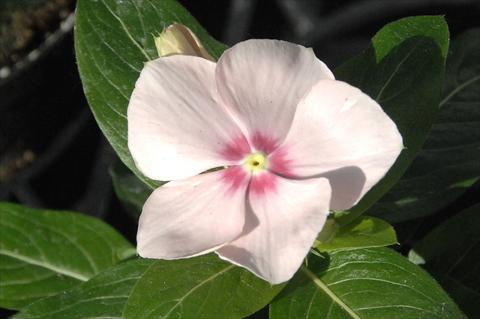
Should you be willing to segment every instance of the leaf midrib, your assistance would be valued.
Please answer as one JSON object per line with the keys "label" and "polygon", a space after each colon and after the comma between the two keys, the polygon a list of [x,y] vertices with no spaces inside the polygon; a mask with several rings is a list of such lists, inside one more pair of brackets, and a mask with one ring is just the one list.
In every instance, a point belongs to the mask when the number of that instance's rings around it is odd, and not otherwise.
{"label": "leaf midrib", "polygon": [[306,276],[310,278],[317,287],[323,291],[337,304],[343,309],[354,319],[362,319],[355,311],[341,300],[323,281],[307,268],[304,266],[302,266],[301,269],[305,274]]}
{"label": "leaf midrib", "polygon": [[378,103],[379,102],[383,94],[386,89],[390,84],[395,76],[396,76],[400,69],[403,65],[410,57],[416,50],[419,47],[420,43],[417,43],[405,56],[398,64],[395,68],[391,75],[389,77],[385,82],[379,91],[375,99]]}
{"label": "leaf midrib", "polygon": [[480,80],[480,75],[478,75],[464,82],[451,91],[442,101],[440,101],[439,105],[440,109],[444,104],[448,103],[448,101],[461,91],[470,85],[474,83],[479,80]]}
{"label": "leaf midrib", "polygon": [[[165,315],[162,315],[162,318],[168,318],[177,307],[190,295],[195,291],[207,283],[219,276],[235,268],[235,265],[230,265],[225,268],[215,273],[199,283],[193,287],[180,298],[177,301],[168,311]],[[137,281],[131,291],[130,296],[131,296],[136,287],[140,281],[141,277],[149,271],[156,263],[152,263],[143,273]],[[127,318],[126,313],[128,302],[127,300],[123,312],[123,316]],[[150,315],[156,311],[157,311],[157,308],[154,308],[147,314]]]}
{"label": "leaf midrib", "polygon": [[168,318],[169,316],[173,311],[175,309],[190,295],[195,291],[207,283],[219,276],[227,272],[235,267],[234,265],[230,265],[222,270],[217,272],[211,276],[202,281],[195,286],[182,296],[172,308],[165,314],[163,318]]}
{"label": "leaf midrib", "polygon": [[56,266],[43,260],[38,260],[6,250],[0,250],[0,255],[4,255],[21,261],[26,263],[44,268],[59,274],[61,274],[84,282],[89,280],[89,277],[79,273],[66,269]]}
{"label": "leaf midrib", "polygon": [[152,60],[152,57],[150,57],[142,46],[136,41],[134,36],[132,35],[122,19],[108,6],[104,0],[100,1],[109,12],[120,24],[123,30],[131,42],[136,46],[146,59],[146,61],[148,61]]}

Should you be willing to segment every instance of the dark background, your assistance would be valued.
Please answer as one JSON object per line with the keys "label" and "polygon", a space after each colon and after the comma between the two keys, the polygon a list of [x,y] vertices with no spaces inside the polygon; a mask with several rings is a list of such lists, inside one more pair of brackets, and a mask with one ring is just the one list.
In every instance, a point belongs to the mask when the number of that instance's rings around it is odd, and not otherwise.
{"label": "dark background", "polygon": [[[133,240],[135,235],[136,225],[115,197],[108,169],[118,158],[104,138],[95,122],[84,97],[75,62],[72,31],[67,29],[45,48],[45,37],[55,32],[59,24],[74,7],[73,3],[62,9],[63,13],[51,22],[48,31],[36,26],[34,39],[23,52],[16,52],[16,56],[0,65],[0,201],[12,201],[39,208],[76,210],[104,219]],[[386,23],[405,16],[435,14],[445,15],[453,38],[464,30],[480,26],[480,1],[460,0],[359,0],[355,1],[301,0],[241,0],[217,1],[179,0],[214,37],[230,45],[247,38],[272,38],[290,41],[313,47],[318,57],[327,63],[332,69],[367,46],[370,38]],[[458,206],[468,206],[480,194],[478,183],[454,204]],[[34,62],[21,65],[30,51],[43,46],[43,51]],[[8,13],[5,8],[0,14],[0,19],[4,19]],[[431,224],[441,219],[441,213],[432,219]]]}

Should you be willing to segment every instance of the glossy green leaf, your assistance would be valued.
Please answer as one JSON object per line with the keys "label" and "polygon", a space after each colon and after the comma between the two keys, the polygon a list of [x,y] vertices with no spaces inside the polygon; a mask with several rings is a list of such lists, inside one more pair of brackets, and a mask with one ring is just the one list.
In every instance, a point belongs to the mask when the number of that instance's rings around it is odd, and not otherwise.
{"label": "glossy green leaf", "polygon": [[266,306],[283,287],[282,285],[272,286],[243,269],[221,260],[215,255],[208,255],[191,259],[172,261],[160,261],[156,263],[144,274],[135,287],[127,303],[124,315],[125,319],[158,318],[242,318]]}
{"label": "glossy green leaf", "polygon": [[243,318],[267,305],[283,286],[272,286],[243,269],[222,261],[214,254],[189,259],[166,261],[143,259],[125,262],[105,271],[83,284],[61,294],[40,300],[24,309],[16,318],[38,318],[42,319],[53,318],[67,318],[71,319],[90,318],[136,318]]}
{"label": "glossy green leaf", "polygon": [[30,303],[44,297],[52,295],[84,282],[102,270],[135,253],[134,248],[120,235],[111,227],[96,219],[81,214],[59,211],[38,210],[8,203],[0,203],[0,270],[1,274],[0,289],[0,307],[12,309],[19,309]]}
{"label": "glossy green leaf", "polygon": [[348,250],[364,248],[381,247],[397,244],[397,240],[395,231],[391,225],[380,219],[367,216],[363,216],[352,222],[345,225],[340,225],[333,219],[329,219],[326,224],[315,243],[315,248],[325,252],[339,250]]}
{"label": "glossy green leaf", "polygon": [[127,120],[126,115],[129,98],[144,63],[149,60],[157,58],[156,50],[153,37],[174,22],[186,25],[195,33],[212,56],[217,59],[223,51],[225,46],[214,40],[183,7],[174,0],[80,0],[77,5],[76,12],[75,43],[76,53],[79,70],[85,92],[90,106],[101,129],[124,163],[142,179],[152,187],[156,186],[155,182],[148,179],[141,174],[135,166],[127,147]]}
{"label": "glossy green leaf", "polygon": [[443,83],[445,58],[448,50],[449,36],[448,27],[443,17],[437,16],[422,16],[401,19],[385,26],[373,37],[371,46],[360,55],[349,61],[335,71],[337,78],[360,88],[377,101],[396,124],[402,136],[405,148],[388,174],[352,209],[351,214],[342,218],[344,222],[349,222],[362,213],[372,205],[398,181],[410,164],[421,147],[437,114]]}
{"label": "glossy green leaf", "polygon": [[139,259],[122,263],[99,274],[90,280],[69,290],[57,295],[43,299],[27,307],[14,317],[16,319],[47,319],[66,318],[70,319],[101,318],[123,318],[123,310],[129,296],[138,280],[147,269],[155,262],[151,260]]}
{"label": "glossy green leaf", "polygon": [[480,29],[473,29],[463,34],[454,41],[447,61],[446,85],[443,99],[440,104],[440,113],[432,127],[431,132],[422,149],[406,173],[390,192],[386,195],[368,212],[393,222],[404,221],[432,214],[452,202],[467,190],[480,177]]}
{"label": "glossy green leaf", "polygon": [[110,173],[112,180],[115,193],[132,217],[136,219],[140,216],[144,203],[151,193],[152,189],[144,183],[127,168],[123,164],[118,162],[110,168]]}
{"label": "glossy green leaf", "polygon": [[458,319],[465,318],[456,305],[435,281],[426,272],[397,253],[387,248],[373,248],[348,251],[332,252],[323,259],[316,256],[311,257],[308,264],[308,268],[304,267],[270,305],[270,319],[290,318],[359,319],[411,318],[420,319]]}
{"label": "glossy green leaf", "polygon": [[446,221],[432,231],[423,239],[418,243],[410,253],[410,256],[415,255],[421,257],[422,263],[445,288],[458,303],[470,318],[480,318],[480,226],[480,203],[465,210]]}

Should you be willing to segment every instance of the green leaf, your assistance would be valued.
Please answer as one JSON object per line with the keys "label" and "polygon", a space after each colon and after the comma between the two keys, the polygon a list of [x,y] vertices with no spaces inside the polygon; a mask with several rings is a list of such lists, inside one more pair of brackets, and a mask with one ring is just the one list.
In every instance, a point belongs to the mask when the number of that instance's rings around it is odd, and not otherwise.
{"label": "green leaf", "polygon": [[437,114],[443,83],[445,56],[448,50],[449,36],[448,27],[443,17],[437,16],[420,16],[401,19],[385,26],[373,37],[371,46],[360,55],[349,61],[335,71],[337,78],[360,88],[377,101],[396,124],[402,136],[405,148],[390,171],[352,210],[350,215],[343,217],[343,222],[349,222],[362,213],[372,205],[398,181],[410,164],[421,147]]}
{"label": "green leaf", "polygon": [[480,318],[480,243],[480,203],[465,210],[446,221],[432,231],[418,243],[414,247],[410,254],[421,256],[426,268],[440,281],[445,288],[458,303],[470,318]]}
{"label": "green leaf", "polygon": [[283,287],[282,285],[272,286],[243,269],[223,261],[213,254],[189,259],[169,261],[142,259],[125,262],[103,272],[85,283],[59,295],[43,299],[25,308],[16,318],[67,318],[71,319],[96,318],[203,318],[241,318],[255,312],[268,304]]}
{"label": "green leaf", "polygon": [[42,319],[66,318],[70,319],[99,318],[123,318],[123,310],[129,296],[138,280],[147,269],[154,263],[152,260],[140,259],[125,262],[118,265],[99,274],[87,282],[73,288],[60,294],[43,299],[26,307],[18,314],[12,317],[16,319],[25,319],[29,318]]}
{"label": "green leaf", "polygon": [[80,0],[77,5],[76,12],[75,43],[77,60],[80,74],[87,99],[97,121],[101,129],[123,162],[153,189],[157,184],[141,174],[135,166],[127,146],[127,119],[126,115],[129,98],[144,63],[149,60],[157,58],[156,50],[153,37],[162,31],[164,27],[176,22],[186,25],[195,33],[212,56],[217,59],[226,47],[214,40],[185,9],[174,0],[164,0],[160,1],[148,0]]}
{"label": "green leaf", "polygon": [[434,213],[452,202],[465,192],[480,177],[480,45],[480,29],[474,29],[464,33],[454,41],[447,61],[446,84],[444,97],[440,104],[441,110],[423,147],[409,169],[395,187],[380,200],[369,212],[392,222],[399,222],[421,217]]}
{"label": "green leaf", "polygon": [[130,215],[136,219],[139,217],[145,202],[153,190],[144,183],[125,166],[122,163],[118,162],[110,168],[110,174],[112,178],[114,190],[118,198],[124,205]]}
{"label": "green leaf", "polygon": [[208,255],[191,259],[172,261],[160,261],[156,263],[144,274],[135,287],[127,303],[124,315],[125,319],[160,318],[242,318],[257,311],[267,305],[283,287],[282,285],[273,286],[243,269],[221,260],[216,255]]}
{"label": "green leaf", "polygon": [[120,235],[111,227],[96,219],[80,214],[68,212],[31,209],[18,205],[7,203],[0,203],[0,270],[1,274],[0,289],[0,307],[11,309],[19,309],[41,298],[58,293],[87,280],[102,270],[135,253],[134,248]]}
{"label": "green leaf", "polygon": [[270,319],[288,318],[363,319],[407,318],[430,319],[456,319],[465,318],[458,308],[442,289],[426,272],[397,253],[387,248],[376,248],[357,250],[332,252],[323,259],[316,256],[311,256],[307,268],[303,267],[289,284],[275,299],[270,306]]}
{"label": "green leaf", "polygon": [[395,231],[391,225],[380,219],[367,216],[362,216],[354,221],[345,225],[340,225],[333,219],[329,219],[326,224],[315,243],[315,248],[321,251],[350,250],[364,248],[381,247],[398,244]]}

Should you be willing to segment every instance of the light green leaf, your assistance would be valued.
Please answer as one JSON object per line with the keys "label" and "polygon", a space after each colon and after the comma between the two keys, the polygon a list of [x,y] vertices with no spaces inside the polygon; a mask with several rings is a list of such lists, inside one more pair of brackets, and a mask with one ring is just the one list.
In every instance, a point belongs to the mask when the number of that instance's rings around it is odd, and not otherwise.
{"label": "light green leaf", "polygon": [[86,318],[136,318],[241,318],[255,312],[268,304],[271,300],[283,287],[282,285],[272,286],[243,269],[223,261],[212,254],[195,258],[169,261],[142,259],[125,262],[103,272],[87,282],[64,293],[40,300],[24,309],[15,319],[36,318],[40,319],[55,318],[81,319]]}
{"label": "light green leaf", "polygon": [[174,261],[160,261],[156,263],[144,274],[135,287],[127,303],[124,314],[126,319],[157,318],[242,318],[257,311],[269,303],[272,299],[283,287],[282,285],[272,286],[243,269],[221,260],[216,255],[209,255],[191,259]]}
{"label": "light green leaf", "polygon": [[321,251],[350,250],[363,248],[382,247],[397,244],[397,240],[395,232],[392,226],[380,219],[367,216],[362,216],[354,221],[345,225],[340,225],[333,219],[328,220],[326,225],[315,242],[315,248]]}
{"label": "light green leaf", "polygon": [[397,253],[387,248],[375,248],[347,251],[332,252],[323,259],[316,256],[311,257],[308,264],[308,268],[304,267],[270,305],[270,319],[290,318],[359,319],[411,318],[420,319],[460,319],[465,317],[454,303],[442,289],[426,272]]}
{"label": "light green leaf", "polygon": [[87,282],[73,288],[60,294],[43,299],[26,307],[18,314],[12,317],[16,319],[47,319],[66,318],[70,319],[101,318],[106,319],[123,318],[123,310],[126,302],[131,292],[138,280],[148,269],[155,262],[151,260],[140,259],[125,262],[118,265],[99,274]]}
{"label": "light green leaf", "polygon": [[190,28],[198,37],[208,51],[214,58],[218,58],[226,47],[214,40],[183,7],[174,0],[164,0],[160,1],[150,0],[80,0],[77,5],[76,12],[75,45],[77,60],[80,74],[87,99],[101,129],[123,162],[152,188],[159,184],[142,175],[135,166],[127,146],[127,119],[126,115],[129,98],[144,63],[157,57],[154,41],[154,36],[160,33],[164,28],[175,22],[183,24]]}
{"label": "light green leaf", "polygon": [[422,16],[401,19],[385,26],[373,37],[371,46],[363,53],[346,63],[335,71],[337,78],[360,88],[377,101],[396,124],[402,136],[405,148],[388,174],[352,209],[351,214],[342,218],[343,222],[349,222],[362,213],[372,205],[398,181],[413,160],[423,143],[437,114],[439,102],[443,85],[444,65],[449,41],[448,27],[443,17],[437,16]]}
{"label": "light green leaf", "polygon": [[114,190],[118,198],[124,205],[130,215],[136,219],[140,216],[144,203],[151,193],[152,189],[144,183],[137,177],[126,167],[121,163],[118,162],[110,168],[110,174],[112,179]]}
{"label": "light green leaf", "polygon": [[410,255],[419,255],[424,261],[424,267],[430,271],[433,275],[445,288],[467,314],[471,318],[480,318],[480,239],[479,235],[480,231],[480,203],[465,210],[446,221],[432,231],[418,243],[414,247]]}
{"label": "light green leaf", "polygon": [[447,61],[446,86],[440,112],[423,147],[409,169],[395,187],[373,206],[369,213],[386,219],[392,222],[399,222],[421,217],[434,213],[452,202],[465,192],[480,177],[480,29],[473,29],[463,34],[454,41]]}
{"label": "light green leaf", "polygon": [[94,218],[71,212],[39,210],[8,203],[0,203],[0,270],[1,274],[0,289],[0,307],[11,309],[19,309],[41,298],[58,293],[87,280],[99,272],[134,254],[135,250],[128,242],[111,227]]}

